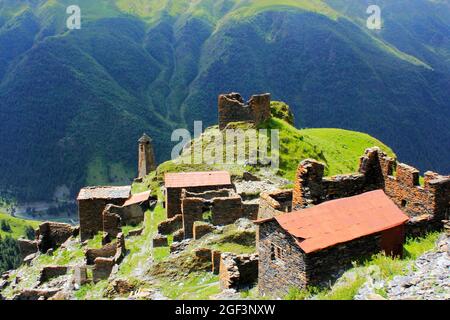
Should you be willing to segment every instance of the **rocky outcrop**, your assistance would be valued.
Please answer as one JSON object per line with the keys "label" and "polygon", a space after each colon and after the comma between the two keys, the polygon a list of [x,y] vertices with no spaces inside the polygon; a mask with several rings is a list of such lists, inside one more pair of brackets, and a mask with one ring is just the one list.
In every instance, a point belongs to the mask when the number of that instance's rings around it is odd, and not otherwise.
{"label": "rocky outcrop", "polygon": [[35,240],[19,239],[18,242],[19,248],[21,255],[22,260],[25,260],[25,258],[38,252],[39,250],[38,243],[39,242]]}
{"label": "rocky outcrop", "polygon": [[49,299],[58,293],[61,289],[27,289],[22,291],[13,297],[13,300],[47,300]]}

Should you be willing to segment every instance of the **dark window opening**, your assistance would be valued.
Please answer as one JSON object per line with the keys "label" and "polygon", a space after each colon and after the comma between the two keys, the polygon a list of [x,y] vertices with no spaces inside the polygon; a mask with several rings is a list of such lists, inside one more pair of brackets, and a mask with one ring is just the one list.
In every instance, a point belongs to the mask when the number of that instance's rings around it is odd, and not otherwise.
{"label": "dark window opening", "polygon": [[406,207],[407,205],[407,201],[406,200],[402,200],[401,203],[401,207]]}
{"label": "dark window opening", "polygon": [[271,246],[271,260],[275,260],[276,259],[275,254],[275,247],[272,243]]}

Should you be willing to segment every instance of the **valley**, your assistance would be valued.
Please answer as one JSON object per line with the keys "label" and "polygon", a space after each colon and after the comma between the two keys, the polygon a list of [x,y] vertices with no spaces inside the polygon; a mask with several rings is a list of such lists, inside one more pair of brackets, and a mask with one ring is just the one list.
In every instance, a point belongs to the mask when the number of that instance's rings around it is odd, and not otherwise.
{"label": "valley", "polygon": [[[168,161],[174,144],[170,140],[172,130],[183,128],[193,131],[194,121],[203,121],[204,128],[217,123],[216,98],[221,92],[237,91],[247,96],[255,92],[271,92],[275,100],[284,100],[290,105],[299,128],[336,128],[367,133],[391,146],[401,160],[421,169],[449,173],[449,148],[450,54],[449,5],[444,1],[419,0],[414,6],[405,0],[379,1],[384,21],[382,31],[367,30],[366,4],[358,1],[312,1],[294,0],[278,1],[204,0],[163,1],[107,0],[95,1],[21,1],[4,0],[0,5],[0,133],[0,190],[12,190],[18,202],[49,202],[60,185],[66,185],[72,199],[83,185],[130,182],[135,174],[136,153],[130,147],[144,131],[153,136],[158,163]],[[69,4],[79,4],[82,14],[81,30],[65,30],[66,9]],[[414,24],[408,19],[416,16]]]}

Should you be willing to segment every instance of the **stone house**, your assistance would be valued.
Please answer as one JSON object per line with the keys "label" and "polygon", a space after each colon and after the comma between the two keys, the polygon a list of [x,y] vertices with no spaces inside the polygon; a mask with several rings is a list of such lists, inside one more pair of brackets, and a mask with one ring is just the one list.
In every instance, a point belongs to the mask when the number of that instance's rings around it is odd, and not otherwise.
{"label": "stone house", "polygon": [[309,286],[316,286],[325,283],[350,266],[351,262],[383,251],[390,255],[402,255],[405,236],[405,223],[410,219],[385,194],[381,189],[355,196],[326,202],[306,209],[263,219],[257,221],[258,226],[257,245],[259,257],[258,283],[260,295],[277,296],[282,296],[288,293],[291,288],[298,288],[303,289]]}
{"label": "stone house", "polygon": [[164,178],[165,192],[165,205],[168,219],[172,218],[182,213],[181,202],[183,188],[184,189],[189,192],[194,192],[199,193],[216,190],[227,189],[232,189],[234,188],[231,182],[231,177],[228,171],[215,171],[211,172],[194,172],[172,173],[167,173]]}
{"label": "stone house", "polygon": [[81,241],[84,241],[93,237],[99,232],[103,230],[103,212],[106,206],[110,204],[118,206],[122,206],[130,197],[131,191],[131,186],[110,186],[108,187],[104,186],[102,187],[88,187],[81,189],[77,198],[80,224],[80,233]]}

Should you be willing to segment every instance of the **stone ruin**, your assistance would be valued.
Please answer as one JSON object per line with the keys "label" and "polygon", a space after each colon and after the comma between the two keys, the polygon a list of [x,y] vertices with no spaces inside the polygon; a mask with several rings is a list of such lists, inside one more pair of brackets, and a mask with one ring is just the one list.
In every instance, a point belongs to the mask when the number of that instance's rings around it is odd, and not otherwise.
{"label": "stone ruin", "polygon": [[156,203],[156,198],[152,197],[149,192],[145,192],[135,195],[134,195],[121,206],[110,204],[107,205],[102,213],[103,225],[102,231],[111,239],[116,238],[118,234],[122,232],[122,227],[127,225],[136,226],[145,220],[145,211],[150,208],[150,201],[154,204]]}
{"label": "stone ruin", "polygon": [[19,239],[18,243],[21,254],[22,260],[29,260],[26,258],[32,259],[37,252],[46,253],[51,249],[55,249],[60,246],[70,238],[78,236],[79,229],[68,224],[52,222],[45,222],[39,226],[35,233],[35,240]]}
{"label": "stone ruin", "polygon": [[126,253],[125,240],[125,236],[121,233],[117,235],[117,241],[108,243],[101,248],[97,249],[88,249],[85,251],[86,261],[87,265],[93,265],[93,281],[97,282],[101,280],[108,279],[114,270],[122,261]]}
{"label": "stone ruin", "polygon": [[424,186],[420,185],[418,169],[399,162],[383,153],[378,147],[366,149],[365,153],[360,159],[359,173],[329,177],[324,177],[325,165],[315,160],[308,159],[301,162],[298,168],[292,194],[292,207],[289,209],[289,191],[271,194],[263,194],[261,198],[259,218],[263,219],[273,217],[290,209],[297,210],[319,204],[331,200],[353,196],[375,190],[382,189],[401,210],[411,218],[407,225],[407,231],[409,235],[417,236],[425,232],[441,228],[443,220],[447,218],[450,212],[450,176],[443,176],[433,172],[426,172],[424,176]]}
{"label": "stone ruin", "polygon": [[[258,206],[250,202],[243,201],[242,197],[232,189],[228,189],[212,190],[198,193],[188,191],[183,188],[181,196],[181,209],[182,213],[159,223],[158,230],[161,235],[177,234],[173,241],[194,238],[200,238],[215,229],[215,226],[220,226],[232,224],[241,218],[246,218],[252,220],[257,219]],[[161,236],[157,236],[159,241]],[[207,224],[200,222],[208,222]]]}
{"label": "stone ruin", "polygon": [[244,255],[238,255],[230,253],[222,253],[220,259],[219,276],[221,289],[236,289],[236,290],[251,286],[257,283],[258,277],[258,254]]}
{"label": "stone ruin", "polygon": [[260,195],[260,199],[258,215],[258,219],[264,219],[274,217],[281,214],[287,213],[292,211],[292,190],[281,190],[268,193],[263,193]]}
{"label": "stone ruin", "polygon": [[118,206],[122,206],[129,198],[131,194],[131,186],[112,187],[108,187],[88,187],[81,189],[77,198],[80,224],[80,233],[81,241],[84,241],[94,237],[98,232],[103,231],[103,213],[107,204],[112,204]]}
{"label": "stone ruin", "polygon": [[269,119],[271,116],[270,104],[271,100],[271,94],[254,95],[248,102],[245,102],[242,96],[238,93],[232,93],[228,94],[223,94],[218,97],[219,126],[220,130],[225,129],[229,123],[238,122],[250,122],[258,125]]}

